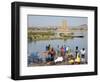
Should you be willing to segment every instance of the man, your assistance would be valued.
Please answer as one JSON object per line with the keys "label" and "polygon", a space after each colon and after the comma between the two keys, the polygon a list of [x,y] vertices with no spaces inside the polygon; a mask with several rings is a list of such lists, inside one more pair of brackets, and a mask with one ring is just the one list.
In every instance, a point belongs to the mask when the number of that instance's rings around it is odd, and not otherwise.
{"label": "man", "polygon": [[75,56],[76,58],[78,53],[79,53],[78,47],[77,45],[75,50],[76,56]]}
{"label": "man", "polygon": [[84,64],[85,62],[85,52],[86,54],[85,48],[83,48],[80,50],[81,56],[81,60]]}

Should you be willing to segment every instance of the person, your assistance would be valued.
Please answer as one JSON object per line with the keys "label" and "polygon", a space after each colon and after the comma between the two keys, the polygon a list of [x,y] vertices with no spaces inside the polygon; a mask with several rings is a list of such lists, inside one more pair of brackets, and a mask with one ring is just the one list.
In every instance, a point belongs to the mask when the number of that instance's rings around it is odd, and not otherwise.
{"label": "person", "polygon": [[50,51],[51,47],[50,43],[48,46],[48,50]]}
{"label": "person", "polygon": [[62,57],[64,54],[64,50],[63,45],[60,49],[61,55]]}
{"label": "person", "polygon": [[51,56],[50,61],[54,61],[54,58],[56,54],[55,50],[52,48],[51,49],[48,54],[52,55]]}
{"label": "person", "polygon": [[59,44],[57,47],[57,55],[58,57],[60,52],[59,48]]}
{"label": "person", "polygon": [[66,48],[66,53],[68,53],[69,47],[68,45]]}
{"label": "person", "polygon": [[64,50],[63,45],[60,49],[61,51],[61,55],[63,58],[64,60],[65,58]]}
{"label": "person", "polygon": [[81,61],[84,62],[85,62],[85,52],[86,54],[85,48],[83,48],[80,50],[81,56]]}
{"label": "person", "polygon": [[49,51],[51,47],[50,44],[47,46],[46,47],[46,51]]}
{"label": "person", "polygon": [[77,57],[77,55],[79,52],[78,46],[77,45],[75,50],[76,56],[74,57]]}
{"label": "person", "polygon": [[66,53],[66,46],[64,44],[64,56]]}
{"label": "person", "polygon": [[82,48],[80,51],[82,57],[84,57],[86,52],[85,49],[86,48]]}
{"label": "person", "polygon": [[71,49],[68,45],[68,47],[66,47],[66,51],[67,55],[70,55],[71,53]]}
{"label": "person", "polygon": [[48,57],[47,55],[46,60],[47,62],[51,61],[51,54],[48,53]]}
{"label": "person", "polygon": [[77,53],[77,58],[76,56],[75,62],[76,64],[80,64],[81,62],[80,55],[81,54]]}
{"label": "person", "polygon": [[46,44],[46,51],[48,51],[48,46]]}
{"label": "person", "polygon": [[52,48],[50,54],[51,52],[51,61],[54,61],[54,58],[56,54],[55,50]]}

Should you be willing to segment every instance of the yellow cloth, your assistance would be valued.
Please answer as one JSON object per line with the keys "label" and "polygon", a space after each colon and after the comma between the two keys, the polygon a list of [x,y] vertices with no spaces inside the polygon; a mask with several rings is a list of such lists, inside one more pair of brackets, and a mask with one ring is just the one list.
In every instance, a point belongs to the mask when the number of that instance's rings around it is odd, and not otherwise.
{"label": "yellow cloth", "polygon": [[81,59],[80,58],[80,54],[78,53],[76,58],[75,61],[75,62],[80,63]]}
{"label": "yellow cloth", "polygon": [[73,64],[74,62],[74,60],[72,59],[68,61],[69,64]]}

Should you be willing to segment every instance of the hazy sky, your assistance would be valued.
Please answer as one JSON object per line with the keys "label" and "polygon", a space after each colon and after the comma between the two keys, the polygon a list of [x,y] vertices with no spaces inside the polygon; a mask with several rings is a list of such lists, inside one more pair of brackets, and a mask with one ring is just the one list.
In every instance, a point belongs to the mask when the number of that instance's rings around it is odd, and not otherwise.
{"label": "hazy sky", "polygon": [[63,20],[66,20],[69,27],[70,26],[78,26],[83,24],[87,24],[88,22],[88,18],[86,17],[78,17],[64,16],[50,16],[36,15],[28,15],[28,27],[37,26],[60,26],[61,25]]}

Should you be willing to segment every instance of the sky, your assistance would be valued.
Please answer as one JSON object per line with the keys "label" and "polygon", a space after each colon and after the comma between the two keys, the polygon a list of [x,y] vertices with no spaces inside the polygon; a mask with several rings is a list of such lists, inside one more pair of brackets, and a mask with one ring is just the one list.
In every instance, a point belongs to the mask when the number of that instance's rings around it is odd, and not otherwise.
{"label": "sky", "polygon": [[84,24],[88,24],[88,18],[86,17],[78,17],[64,16],[54,16],[40,15],[28,15],[28,27],[41,26],[41,27],[46,26],[61,26],[63,20],[66,20],[69,27],[70,26],[78,26]]}

